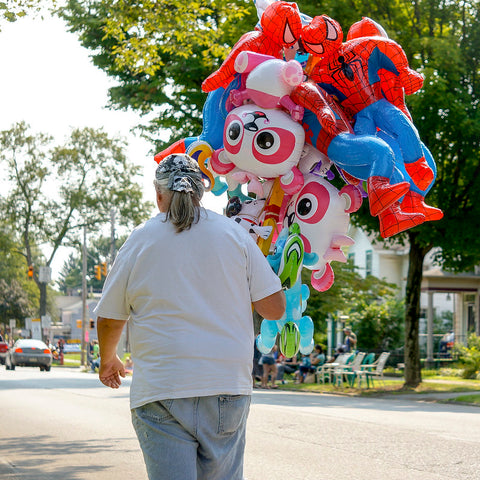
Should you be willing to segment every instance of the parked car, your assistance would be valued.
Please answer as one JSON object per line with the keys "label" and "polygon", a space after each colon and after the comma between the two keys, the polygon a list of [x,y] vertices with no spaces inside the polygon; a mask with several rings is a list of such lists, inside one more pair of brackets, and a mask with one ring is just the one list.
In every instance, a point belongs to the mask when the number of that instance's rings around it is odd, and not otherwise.
{"label": "parked car", "polygon": [[7,352],[5,365],[7,370],[15,370],[15,366],[38,366],[41,371],[50,371],[52,362],[52,352],[45,343],[39,340],[31,339],[18,339],[15,343]]}
{"label": "parked car", "polygon": [[8,349],[8,345],[6,342],[5,343],[3,338],[0,334],[0,364],[5,364],[6,352],[7,354]]}

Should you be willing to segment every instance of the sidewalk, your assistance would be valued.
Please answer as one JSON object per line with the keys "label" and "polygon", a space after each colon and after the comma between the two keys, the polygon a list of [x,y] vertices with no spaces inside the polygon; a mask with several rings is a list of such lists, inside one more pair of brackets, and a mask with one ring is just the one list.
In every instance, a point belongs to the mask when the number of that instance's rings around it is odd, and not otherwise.
{"label": "sidewalk", "polygon": [[[388,394],[382,395],[382,398],[392,399],[399,398],[411,400],[415,401],[428,402],[442,401],[454,399],[460,396],[469,395],[480,395],[480,389],[477,391],[451,392],[434,392],[412,393],[401,393],[389,395]],[[460,385],[465,385],[464,381],[429,379],[423,379],[421,383],[438,383]],[[480,406],[479,404],[476,404],[459,402],[459,404],[476,406]]]}
{"label": "sidewalk", "polygon": [[427,403],[449,403],[452,405],[459,405],[465,406],[480,407],[479,403],[459,402],[449,402],[460,396],[469,395],[480,395],[480,391],[472,391],[470,392],[444,393],[428,393],[410,394],[388,395],[382,395],[381,399],[382,398],[388,400],[406,400],[414,402]]}

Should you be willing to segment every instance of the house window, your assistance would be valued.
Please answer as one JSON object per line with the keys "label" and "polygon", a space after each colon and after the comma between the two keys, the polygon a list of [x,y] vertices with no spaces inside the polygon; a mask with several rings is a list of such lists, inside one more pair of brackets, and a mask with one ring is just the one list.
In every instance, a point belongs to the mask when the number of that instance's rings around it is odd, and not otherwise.
{"label": "house window", "polygon": [[475,313],[474,304],[471,303],[467,305],[467,330],[470,334],[475,332]]}
{"label": "house window", "polygon": [[349,262],[352,262],[350,263],[355,264],[355,253],[349,253],[347,258]]}
{"label": "house window", "polygon": [[372,250],[367,250],[366,253],[366,276],[371,275],[372,275],[372,260],[373,254]]}

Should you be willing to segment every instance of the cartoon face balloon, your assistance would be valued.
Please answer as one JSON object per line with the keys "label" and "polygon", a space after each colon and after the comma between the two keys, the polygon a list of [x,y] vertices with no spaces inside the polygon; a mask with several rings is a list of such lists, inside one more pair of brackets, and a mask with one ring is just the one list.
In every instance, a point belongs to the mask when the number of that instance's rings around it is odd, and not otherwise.
{"label": "cartoon face balloon", "polygon": [[240,106],[248,99],[253,103],[263,108],[275,108],[281,105],[287,109],[294,120],[302,120],[304,109],[292,101],[289,96],[297,85],[302,83],[304,76],[301,64],[295,60],[285,61],[266,55],[245,51],[239,54],[235,62],[235,68],[237,72],[246,75],[245,89],[232,90],[230,97],[233,105]]}
{"label": "cartoon face balloon", "polygon": [[304,143],[304,131],[301,125],[293,120],[283,111],[275,109],[262,109],[254,105],[245,105],[232,110],[225,121],[224,136],[224,154],[227,160],[239,168],[265,178],[274,178],[285,174],[298,164]]}
{"label": "cartoon face balloon", "polygon": [[210,164],[213,170],[222,176],[230,172],[236,167],[240,170],[248,172],[262,178],[272,178],[281,177],[282,188],[288,193],[296,193],[303,183],[303,177],[296,167],[301,156],[305,138],[304,130],[300,124],[296,122],[286,113],[278,109],[264,109],[252,104],[234,108],[226,118],[224,130],[224,148],[215,151],[211,157]]}
{"label": "cartoon face balloon", "polygon": [[271,226],[259,226],[259,220],[264,210],[266,201],[265,199],[248,199],[242,202],[238,196],[234,196],[229,199],[226,210],[226,216],[233,219],[234,221],[247,230],[255,241],[260,237],[266,240],[271,234],[273,227]]}

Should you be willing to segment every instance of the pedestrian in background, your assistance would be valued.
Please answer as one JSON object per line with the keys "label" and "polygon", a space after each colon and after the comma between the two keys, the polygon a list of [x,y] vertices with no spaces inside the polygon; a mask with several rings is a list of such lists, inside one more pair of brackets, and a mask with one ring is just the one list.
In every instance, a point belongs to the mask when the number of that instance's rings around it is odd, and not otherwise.
{"label": "pedestrian in background", "polygon": [[200,202],[204,189],[201,173],[197,163],[187,155],[167,156],[157,167],[154,183],[159,214],[134,230],[119,252],[105,283],[102,297],[96,309],[98,335],[102,360],[99,374],[102,384],[118,389],[125,374],[124,365],[115,353],[125,322],[129,321],[134,369],[131,388],[132,419],[143,453],[150,480],[242,480],[246,422],[252,389],[252,367],[254,335],[251,303],[261,316],[271,319],[280,319],[285,309],[285,298],[278,278],[247,231],[231,220],[201,207]]}
{"label": "pedestrian in background", "polygon": [[345,347],[344,349],[346,353],[354,352],[356,350],[357,346],[357,337],[355,333],[354,334],[350,326],[346,326],[344,329],[345,338],[345,342],[344,343]]}
{"label": "pedestrian in background", "polygon": [[275,389],[278,388],[276,384],[277,376],[277,372],[276,357],[278,356],[277,347],[275,344],[272,349],[269,353],[262,355],[259,362],[263,366],[263,371],[261,383],[261,388],[268,389],[268,381],[270,377],[271,388]]}
{"label": "pedestrian in background", "polygon": [[98,340],[92,340],[91,344],[92,346],[92,354],[90,364],[91,370],[94,374],[97,368],[98,370],[100,366],[100,353],[99,344]]}

